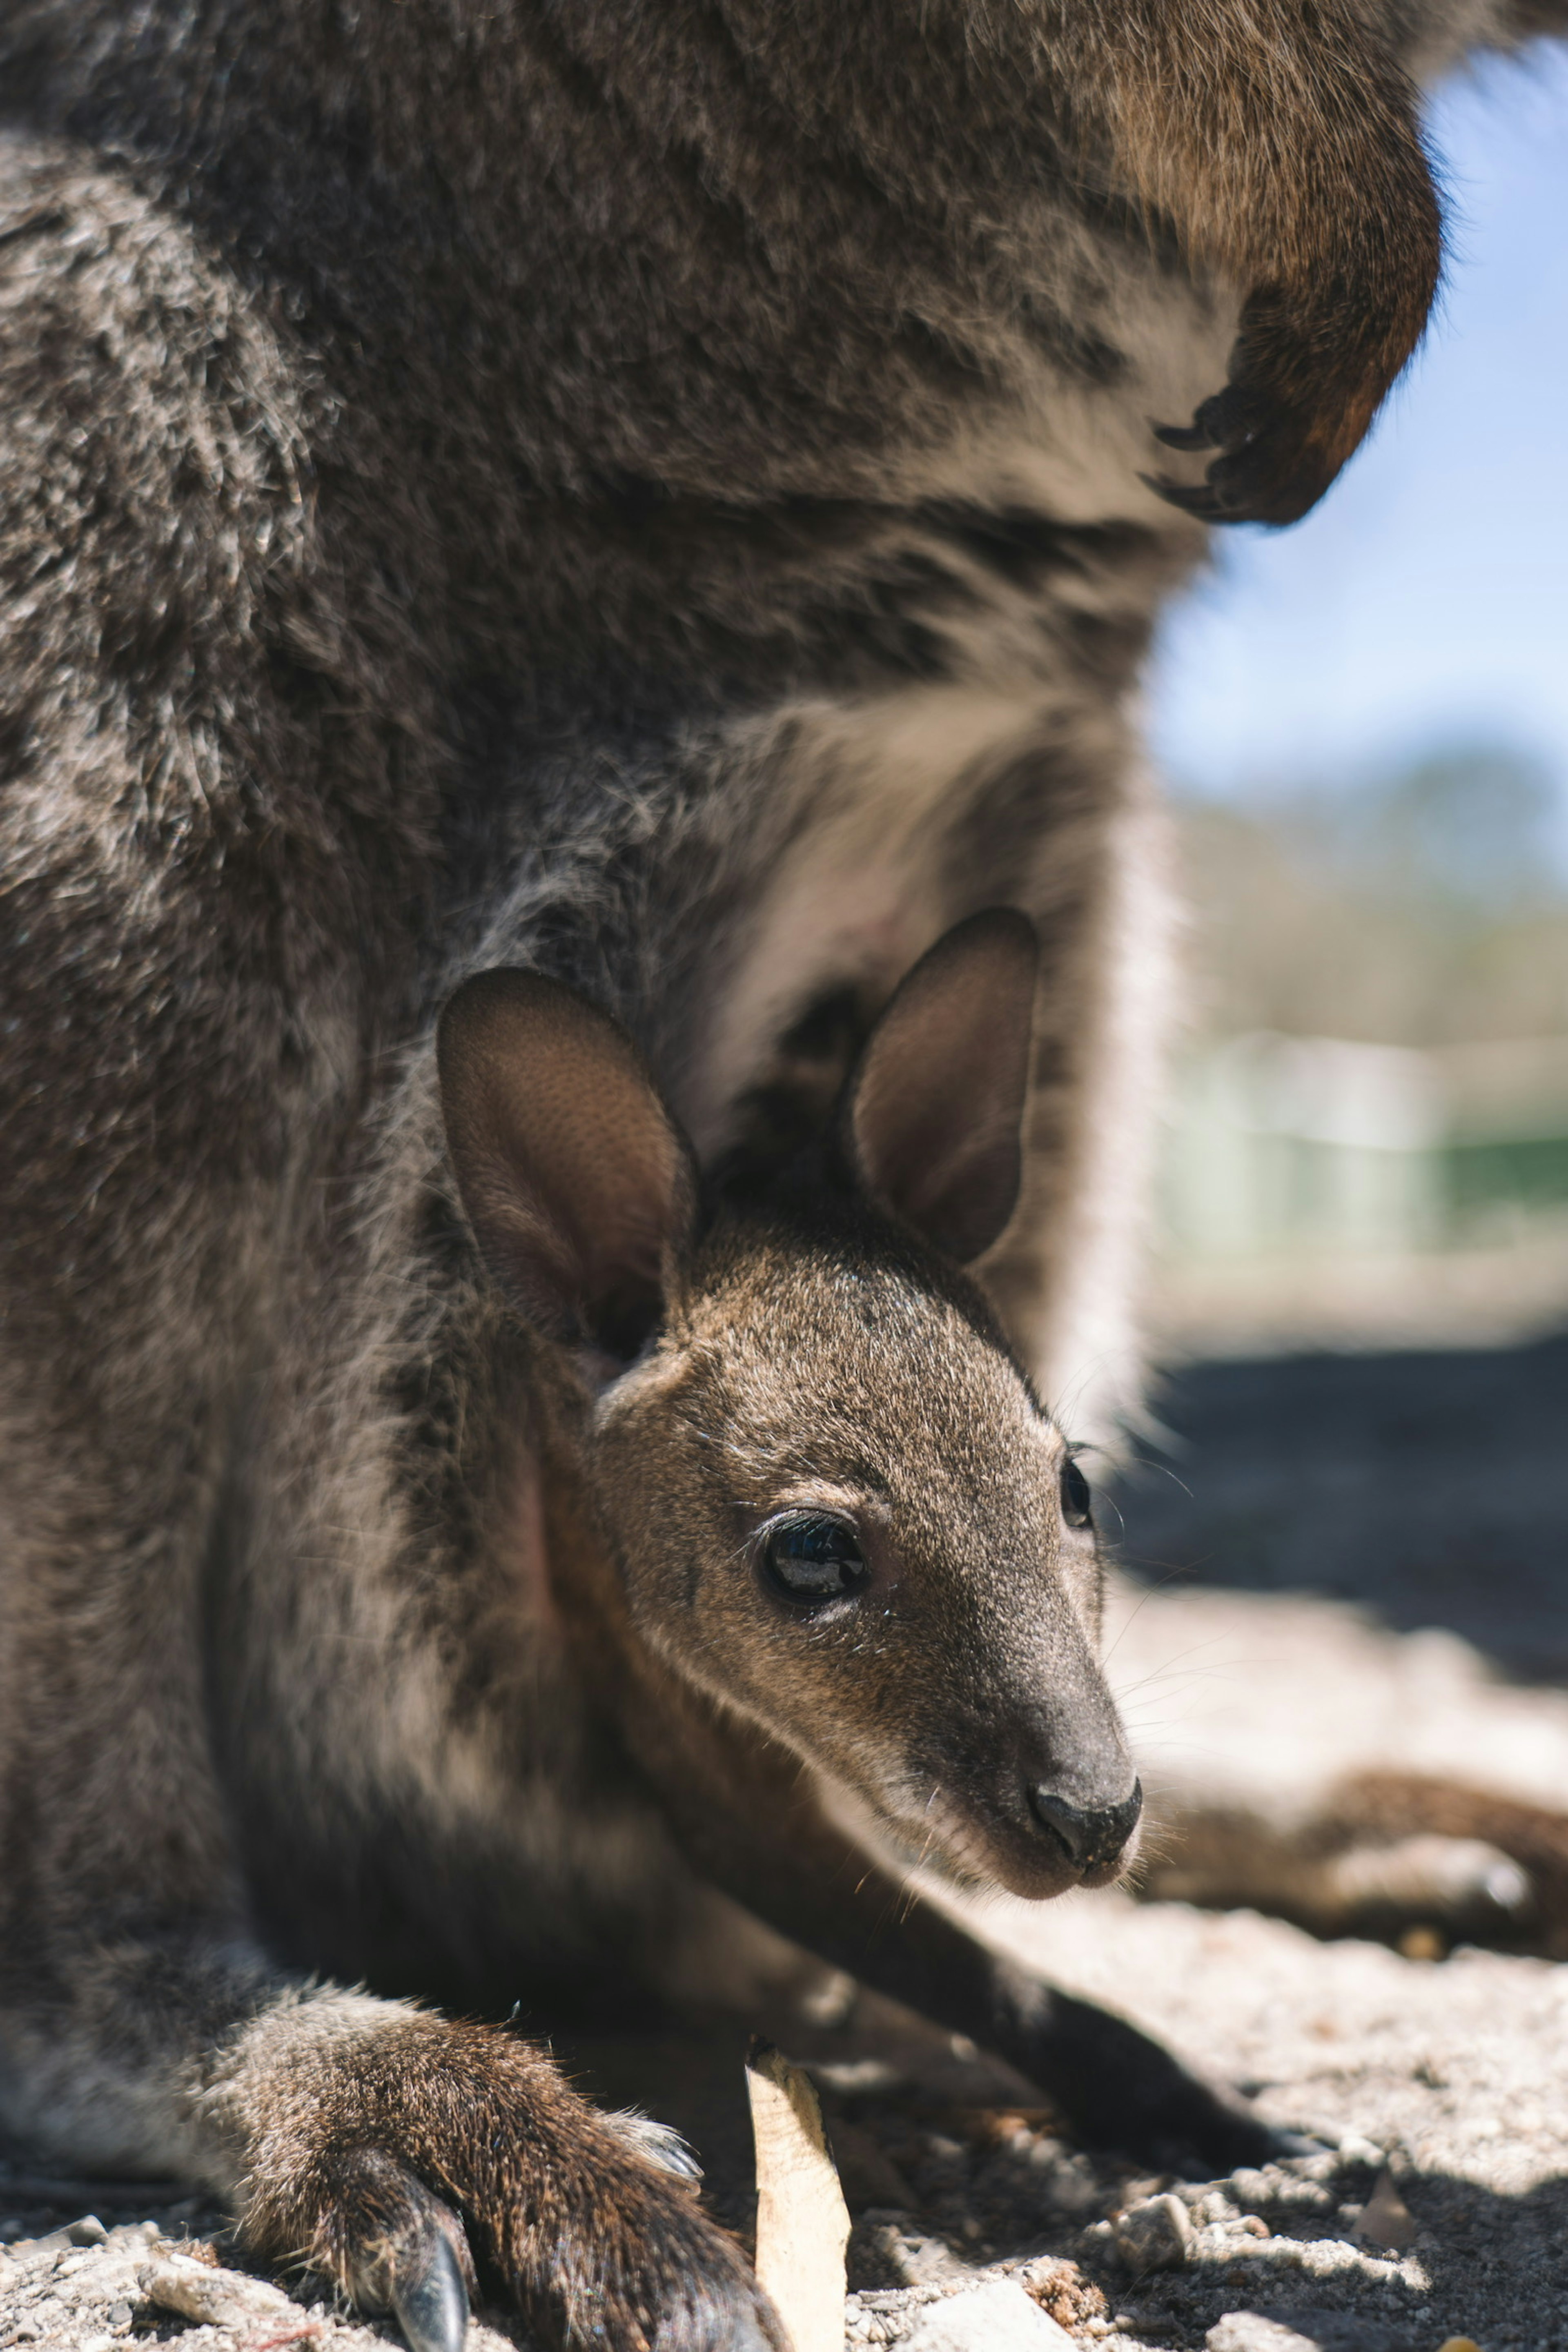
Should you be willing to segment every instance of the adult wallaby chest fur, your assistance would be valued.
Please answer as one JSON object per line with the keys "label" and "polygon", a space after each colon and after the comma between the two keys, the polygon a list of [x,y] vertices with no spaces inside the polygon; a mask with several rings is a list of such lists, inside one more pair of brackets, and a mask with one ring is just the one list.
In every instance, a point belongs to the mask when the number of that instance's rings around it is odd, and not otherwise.
{"label": "adult wallaby chest fur", "polygon": [[1542,6],[752,5],[15,0],[0,27],[0,618],[5,1322],[0,1370],[0,2118],[77,2163],[182,2169],[232,2192],[258,2251],[309,2257],[431,2347],[460,2332],[467,2225],[549,2340],[711,2347],[778,2340],[740,2261],[688,2202],[659,2134],[595,2114],[521,2041],[306,1979],[316,1969],[487,2011],[529,1986],[694,1969],[736,1903],[1016,2058],[1100,2128],[1245,2151],[1259,2135],[1127,2032],[1017,1979],[919,1906],[895,1937],[877,1840],[1034,1891],[1114,1868],[1132,1819],[1131,1773],[1093,1663],[1093,1547],[1050,1400],[1103,1420],[1136,1370],[1124,1297],[1162,972],[1157,843],[1125,709],[1157,598],[1199,554],[1199,516],[1289,519],[1332,478],[1421,328],[1438,246],[1410,77],[1546,26]]}

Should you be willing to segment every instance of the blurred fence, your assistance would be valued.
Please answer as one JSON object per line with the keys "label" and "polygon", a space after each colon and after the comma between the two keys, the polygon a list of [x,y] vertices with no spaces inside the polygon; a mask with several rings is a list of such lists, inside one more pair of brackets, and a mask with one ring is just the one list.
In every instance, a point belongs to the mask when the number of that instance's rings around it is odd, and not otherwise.
{"label": "blurred fence", "polygon": [[1506,1241],[1532,1221],[1568,1219],[1568,1037],[1425,1050],[1262,1033],[1226,1040],[1191,1059],[1180,1077],[1164,1160],[1163,1192],[1165,1228],[1175,1249],[1208,1257],[1289,1251],[1416,1251]]}
{"label": "blurred fence", "polygon": [[1178,1349],[1308,1341],[1489,1338],[1551,1326],[1568,1313],[1568,1036],[1424,1049],[1258,1032],[1211,1044],[1187,1059],[1174,1090],[1161,1171],[1162,1244],[1154,1325]]}

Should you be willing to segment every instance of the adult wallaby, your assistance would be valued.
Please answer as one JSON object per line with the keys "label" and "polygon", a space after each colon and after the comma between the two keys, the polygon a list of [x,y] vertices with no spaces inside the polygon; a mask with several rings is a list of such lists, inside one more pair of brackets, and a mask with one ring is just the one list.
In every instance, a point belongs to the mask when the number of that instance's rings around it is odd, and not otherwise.
{"label": "adult wallaby", "polygon": [[[460,2336],[469,2232],[553,2341],[717,2347],[779,2340],[754,2284],[673,2179],[667,2139],[592,2110],[520,2039],[316,1981],[312,1969],[486,2009],[591,1977],[692,1981],[743,1908],[1012,2056],[1099,2129],[1247,2153],[1261,2136],[1126,2030],[1016,1978],[919,1906],[897,1931],[879,1843],[1037,1893],[1116,1869],[1136,1797],[1091,1654],[1095,1573],[1082,1484],[1022,1372],[1101,1418],[1134,1368],[1123,1296],[1161,966],[1157,844],[1124,710],[1158,597],[1201,552],[1199,516],[1290,518],[1332,478],[1421,327],[1438,251],[1411,76],[1563,19],[1554,5],[1234,5],[595,0],[13,0],[0,26],[0,759],[4,759],[0,2119],[79,2163],[180,2170],[230,2192],[256,2250],[312,2260],[432,2348]],[[1166,446],[1219,453],[1174,483]]]}

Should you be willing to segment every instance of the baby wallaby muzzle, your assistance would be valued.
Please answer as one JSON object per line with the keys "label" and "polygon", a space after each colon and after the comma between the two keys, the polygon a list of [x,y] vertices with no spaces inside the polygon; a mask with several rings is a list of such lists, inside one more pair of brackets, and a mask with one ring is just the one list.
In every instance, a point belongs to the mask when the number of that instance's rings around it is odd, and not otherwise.
{"label": "baby wallaby muzzle", "polygon": [[970,1711],[962,1720],[972,1745],[950,1738],[944,1757],[942,1820],[969,1826],[958,1833],[971,1871],[1026,1899],[1043,1899],[1078,1886],[1101,1887],[1118,1877],[1129,1861],[1142,1807],[1142,1792],[1107,1691],[1087,1648],[1076,1643],[1039,1662],[1038,1684],[1051,1692],[1046,1710],[1026,1705],[1009,1727],[1005,1717],[984,1724]]}
{"label": "baby wallaby muzzle", "polygon": [[1046,1835],[1060,1844],[1072,1866],[1083,1875],[1100,1877],[1119,1867],[1141,1816],[1142,1802],[1142,1782],[1135,1779],[1130,1794],[1117,1803],[1080,1805],[1043,1785],[1032,1787],[1028,1791],[1031,1812]]}

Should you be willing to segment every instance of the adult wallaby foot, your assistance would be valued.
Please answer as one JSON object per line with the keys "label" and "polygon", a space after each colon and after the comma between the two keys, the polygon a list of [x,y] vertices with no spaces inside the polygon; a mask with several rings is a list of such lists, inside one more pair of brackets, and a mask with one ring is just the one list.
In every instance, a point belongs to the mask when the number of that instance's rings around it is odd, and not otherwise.
{"label": "adult wallaby foot", "polygon": [[602,2113],[573,2091],[547,2053],[498,2028],[449,2021],[416,2009],[331,1990],[281,1994],[224,2048],[200,2101],[205,2120],[238,2156],[243,2179],[239,2222],[247,2248],[264,2260],[303,2262],[367,2313],[394,2313],[413,2352],[460,2352],[475,2277],[475,2255],[503,2283],[536,2339],[551,2347],[675,2346],[690,2352],[782,2352],[785,2338],[772,2307],[734,2244],[700,2212],[691,2194],[697,2168],[677,2137],[639,2118]]}

